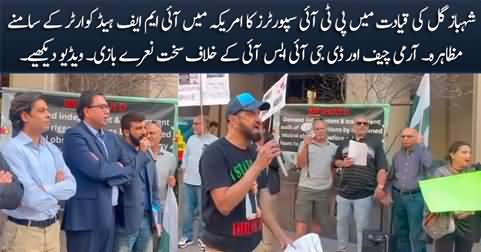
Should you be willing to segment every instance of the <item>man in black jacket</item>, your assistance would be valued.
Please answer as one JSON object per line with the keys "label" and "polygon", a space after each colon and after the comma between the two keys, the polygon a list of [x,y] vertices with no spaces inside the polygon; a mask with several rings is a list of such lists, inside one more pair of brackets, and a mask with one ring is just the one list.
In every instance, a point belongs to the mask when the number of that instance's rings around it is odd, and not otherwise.
{"label": "man in black jacket", "polygon": [[23,196],[23,188],[21,184],[16,177],[10,170],[2,155],[0,153],[0,209],[14,209],[19,206]]}

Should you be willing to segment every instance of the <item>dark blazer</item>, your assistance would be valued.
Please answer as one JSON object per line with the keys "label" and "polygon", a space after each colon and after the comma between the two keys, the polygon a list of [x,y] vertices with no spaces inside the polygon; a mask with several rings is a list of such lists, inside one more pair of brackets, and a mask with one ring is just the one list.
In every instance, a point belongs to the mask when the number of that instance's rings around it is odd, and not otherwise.
{"label": "dark blazer", "polygon": [[17,178],[14,173],[13,174],[1,153],[0,154],[0,171],[6,171],[12,173],[12,183],[4,184],[0,184],[0,209],[13,209],[17,208],[20,204],[23,196],[23,187]]}
{"label": "dark blazer", "polygon": [[68,129],[64,136],[63,152],[65,161],[77,181],[77,191],[75,195],[66,202],[62,227],[65,231],[91,231],[95,229],[111,229],[115,226],[114,213],[112,205],[112,186],[116,185],[118,186],[128,182],[133,175],[134,171],[132,167],[135,161],[131,160],[124,154],[119,141],[119,137],[113,133],[105,131],[104,141],[108,151],[108,156],[101,143],[92,133],[82,121],[75,127]]}
{"label": "dark blazer", "polygon": [[[149,216],[151,220],[151,228],[155,224],[159,224],[160,216],[160,201],[157,176],[155,162],[149,153],[138,151],[131,145],[122,139],[123,147],[130,158],[136,160],[135,176],[133,176],[129,183],[123,185],[119,196],[118,215],[116,216],[117,220],[116,231],[118,232],[130,234],[138,231],[141,225],[144,215],[145,210],[149,209]],[[146,201],[145,191],[148,191],[149,196],[147,202]]]}

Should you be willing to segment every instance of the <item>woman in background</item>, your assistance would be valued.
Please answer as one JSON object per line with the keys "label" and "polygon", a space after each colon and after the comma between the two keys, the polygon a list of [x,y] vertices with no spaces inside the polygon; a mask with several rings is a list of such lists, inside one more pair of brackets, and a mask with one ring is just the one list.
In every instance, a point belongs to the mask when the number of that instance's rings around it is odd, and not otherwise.
{"label": "woman in background", "polygon": [[[480,240],[480,214],[475,212],[455,212],[451,213],[454,218],[455,226],[455,231],[436,240],[435,241],[435,252],[471,252],[474,243]],[[450,176],[474,171],[472,163],[471,145],[461,141],[456,141],[450,146],[448,156],[448,164],[437,169],[433,173],[433,177],[441,177]]]}

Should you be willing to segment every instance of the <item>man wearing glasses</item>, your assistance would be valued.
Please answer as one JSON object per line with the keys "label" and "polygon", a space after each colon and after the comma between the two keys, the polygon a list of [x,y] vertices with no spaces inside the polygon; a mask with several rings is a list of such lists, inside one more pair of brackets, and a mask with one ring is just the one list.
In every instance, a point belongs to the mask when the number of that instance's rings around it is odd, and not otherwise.
{"label": "man wearing glasses", "polygon": [[418,184],[419,180],[425,179],[429,175],[432,162],[432,154],[422,142],[422,138],[415,128],[405,128],[401,134],[401,140],[402,146],[401,150],[394,155],[392,166],[390,170],[389,177],[392,188],[393,205],[392,210],[392,223],[393,247],[395,252],[426,252],[426,241],[422,226],[424,207],[424,201]]}
{"label": "man wearing glasses", "polygon": [[81,121],[77,126],[67,130],[64,136],[64,159],[77,181],[77,194],[66,202],[64,218],[62,227],[66,231],[67,243],[67,251],[72,252],[109,252],[113,250],[115,213],[121,208],[117,208],[119,197],[119,187],[130,180],[134,174],[135,160],[130,160],[122,150],[119,136],[105,130],[110,113],[109,106],[103,94],[93,91],[83,91],[79,99],[77,113]]}
{"label": "man wearing glasses", "polygon": [[[385,198],[384,187],[387,177],[386,169],[387,163],[381,139],[368,135],[369,123],[367,118],[363,115],[359,115],[354,118],[353,137],[342,142],[338,147],[335,158],[335,166],[338,167],[338,174],[340,179],[338,187],[338,194],[336,198],[337,206],[337,226],[338,252],[346,252],[349,236],[349,226],[353,213],[356,225],[357,237],[357,251],[361,252],[362,248],[361,244],[363,231],[369,228],[370,217],[373,206],[373,195],[378,201]],[[352,159],[348,158],[349,142],[354,141],[366,144],[368,149],[366,165],[364,166],[354,164]]]}
{"label": "man wearing glasses", "polygon": [[[60,202],[71,198],[76,192],[76,182],[69,169],[65,163],[60,150],[42,135],[49,130],[51,121],[46,100],[40,93],[20,93],[12,100],[9,112],[9,118],[12,124],[13,136],[2,148],[2,154],[8,166],[24,187],[24,192],[19,208],[4,211],[8,218],[5,228],[7,246],[6,251],[13,252],[23,252],[27,251],[38,252],[61,252],[60,227],[58,215],[60,208]],[[0,193],[0,202],[3,197]],[[2,179],[0,171],[0,180]]]}

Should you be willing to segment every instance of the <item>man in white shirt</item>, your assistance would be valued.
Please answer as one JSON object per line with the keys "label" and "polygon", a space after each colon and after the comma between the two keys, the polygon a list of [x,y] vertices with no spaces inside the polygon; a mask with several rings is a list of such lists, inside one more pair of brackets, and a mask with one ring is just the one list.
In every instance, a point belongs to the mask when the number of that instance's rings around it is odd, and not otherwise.
{"label": "man in white shirt", "polygon": [[[217,137],[212,135],[206,130],[207,122],[205,116],[199,115],[193,119],[193,128],[194,134],[188,139],[184,155],[184,160],[181,166],[184,173],[184,185],[183,189],[184,193],[183,208],[183,220],[182,237],[178,244],[181,249],[192,245],[194,241],[193,230],[194,219],[197,219],[199,224],[199,238],[202,232],[201,217],[201,180],[199,170],[199,161],[203,151],[209,144],[217,140]],[[200,239],[198,241],[201,248],[205,247]]]}

